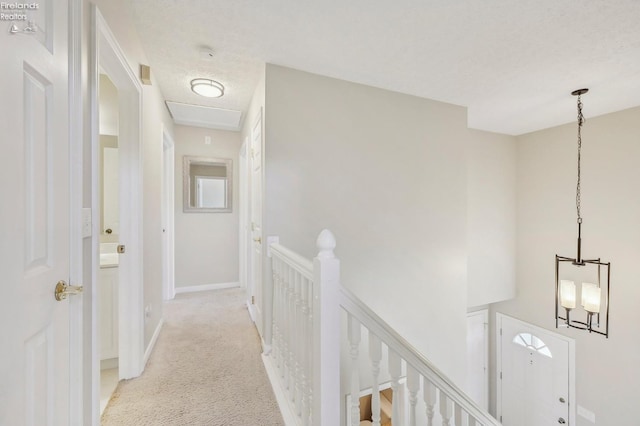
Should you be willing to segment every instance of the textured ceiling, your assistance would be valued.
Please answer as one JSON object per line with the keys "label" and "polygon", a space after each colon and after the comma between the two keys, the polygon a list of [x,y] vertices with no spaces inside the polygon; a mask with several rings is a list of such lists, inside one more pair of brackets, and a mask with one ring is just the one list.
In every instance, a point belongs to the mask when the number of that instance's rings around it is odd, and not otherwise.
{"label": "textured ceiling", "polygon": [[[569,94],[573,89],[588,87],[592,90],[584,97],[585,115],[589,117],[640,105],[640,0],[408,0],[404,1],[362,0],[339,1],[281,0],[132,0],[135,20],[154,74],[167,100],[246,111],[265,62],[275,64],[468,107],[470,127],[510,134],[521,134],[575,120],[575,99]],[[225,97],[210,100],[190,92],[189,81],[197,77],[210,77],[226,85]],[[217,53],[207,61],[199,56],[199,48],[211,47]]]}

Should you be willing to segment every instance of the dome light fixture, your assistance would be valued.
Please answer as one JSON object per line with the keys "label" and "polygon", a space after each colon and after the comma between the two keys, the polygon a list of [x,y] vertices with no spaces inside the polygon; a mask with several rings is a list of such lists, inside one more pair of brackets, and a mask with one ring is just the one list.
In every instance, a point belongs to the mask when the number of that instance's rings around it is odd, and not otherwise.
{"label": "dome light fixture", "polygon": [[195,93],[202,96],[206,97],[215,98],[220,97],[224,95],[224,86],[220,82],[210,79],[200,78],[191,80],[191,90]]}
{"label": "dome light fixture", "polygon": [[[582,109],[581,95],[587,94],[588,88],[574,90],[571,94],[577,97],[578,120],[577,139],[577,169],[576,202],[578,232],[577,241],[577,254],[575,258],[556,255],[555,266],[555,288],[556,292],[555,303],[555,312],[556,328],[563,326],[583,330],[602,335],[608,338],[609,328],[610,270],[611,262],[603,262],[600,258],[594,259],[583,259],[581,234],[582,226],[581,203],[581,157],[582,139],[581,131],[584,121]],[[568,276],[583,279],[590,275],[589,280],[594,282],[583,282],[581,288],[581,294],[578,298],[576,285],[573,280],[565,279],[560,279],[561,274],[566,275],[567,271],[561,271],[561,264],[567,264],[572,266],[596,269],[595,273],[584,273],[569,272]],[[570,316],[572,310],[576,308],[578,300],[581,300],[582,309],[586,314],[586,320],[576,320]],[[565,316],[562,316],[562,308],[565,312]]]}

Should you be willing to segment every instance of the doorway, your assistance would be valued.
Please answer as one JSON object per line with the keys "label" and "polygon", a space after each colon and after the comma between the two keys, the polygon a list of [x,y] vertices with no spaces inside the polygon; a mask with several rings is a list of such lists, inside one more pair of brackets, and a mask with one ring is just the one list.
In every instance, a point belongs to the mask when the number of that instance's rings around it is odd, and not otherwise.
{"label": "doorway", "polygon": [[497,375],[497,414],[500,421],[506,426],[546,426],[550,424],[558,424],[573,425],[575,417],[575,373],[575,344],[574,340],[550,331],[502,314],[497,314]]}
{"label": "doorway", "polygon": [[[140,133],[141,129],[141,86],[98,8],[94,5],[92,9],[92,37],[89,90],[91,95],[92,149],[92,197],[93,247],[92,278],[91,311],[95,313],[92,320],[90,338],[85,341],[87,357],[86,364],[91,366],[91,374],[85,377],[85,389],[91,389],[91,424],[99,424],[100,404],[101,339],[104,333],[97,318],[102,303],[110,296],[113,305],[117,305],[113,315],[118,317],[111,324],[113,334],[117,336],[117,380],[138,377],[144,368],[144,328],[142,250],[142,174]],[[99,126],[100,116],[100,74],[106,74],[117,91],[117,153],[112,151],[110,156],[117,159],[118,178],[117,201],[117,241],[109,241],[116,247],[120,247],[114,255],[117,260],[117,283],[112,283],[114,291],[108,296],[103,295],[100,288],[100,235],[114,235],[113,221],[109,224],[103,223],[104,213],[100,206],[105,202],[100,199],[101,190],[100,181],[102,164]]]}
{"label": "doorway", "polygon": [[118,360],[118,340],[119,318],[118,311],[119,255],[117,249],[121,233],[120,226],[119,196],[120,192],[119,178],[120,174],[119,167],[118,129],[119,117],[118,90],[106,73],[100,73],[98,88],[99,143],[99,213],[100,217],[99,238],[99,267],[97,284],[98,306],[98,314],[100,374],[100,415],[103,412],[119,381]]}

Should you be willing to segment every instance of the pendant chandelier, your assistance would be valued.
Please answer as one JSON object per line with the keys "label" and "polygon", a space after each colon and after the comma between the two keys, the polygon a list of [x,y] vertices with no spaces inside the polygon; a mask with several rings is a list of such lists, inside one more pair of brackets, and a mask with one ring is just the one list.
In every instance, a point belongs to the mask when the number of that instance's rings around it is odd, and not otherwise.
{"label": "pendant chandelier", "polygon": [[[577,97],[578,122],[577,141],[577,170],[576,205],[578,232],[577,239],[577,256],[573,258],[555,255],[555,276],[556,282],[555,307],[556,327],[569,327],[603,335],[608,338],[609,328],[610,262],[602,262],[600,258],[588,260],[582,258],[581,247],[582,218],[581,213],[581,150],[582,146],[581,131],[584,120],[582,109],[581,95],[587,93],[589,89],[579,89],[570,93]],[[561,279],[561,273],[567,274],[565,270],[573,267],[595,270],[593,272],[589,271],[573,271],[572,275],[585,276],[589,273],[592,278],[589,282],[582,282],[579,300],[576,284],[573,280]],[[577,312],[571,312],[576,310],[578,299],[582,308]],[[562,265],[567,266],[561,270]]]}

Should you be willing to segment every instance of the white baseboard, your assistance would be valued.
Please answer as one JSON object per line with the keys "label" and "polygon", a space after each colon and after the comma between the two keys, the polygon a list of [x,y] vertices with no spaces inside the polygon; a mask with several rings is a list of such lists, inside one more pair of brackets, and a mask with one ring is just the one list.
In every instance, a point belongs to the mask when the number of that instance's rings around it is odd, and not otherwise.
{"label": "white baseboard", "polygon": [[273,365],[271,357],[263,354],[261,357],[275,396],[285,424],[285,426],[298,426],[298,419],[290,403],[290,399],[288,398],[286,393],[279,378],[280,378],[276,367]]}
{"label": "white baseboard", "polygon": [[251,319],[255,324],[255,310],[253,306],[249,301],[246,302],[247,308]]}
{"label": "white baseboard", "polygon": [[272,347],[271,345],[267,345],[261,337],[262,354],[267,355],[267,356],[271,354]]}
{"label": "white baseboard", "polygon": [[102,370],[118,368],[119,364],[119,359],[117,358],[111,358],[109,359],[105,359],[100,361],[100,369]]}
{"label": "white baseboard", "polygon": [[240,287],[240,282],[230,282],[228,283],[205,284],[201,285],[182,287],[176,287],[175,292],[176,294],[196,292],[203,291],[216,290],[223,289]]}
{"label": "white baseboard", "polygon": [[145,367],[154,348],[162,327],[164,323],[164,319],[162,318],[161,318],[155,330],[148,346],[145,352],[143,362],[143,366]]}

